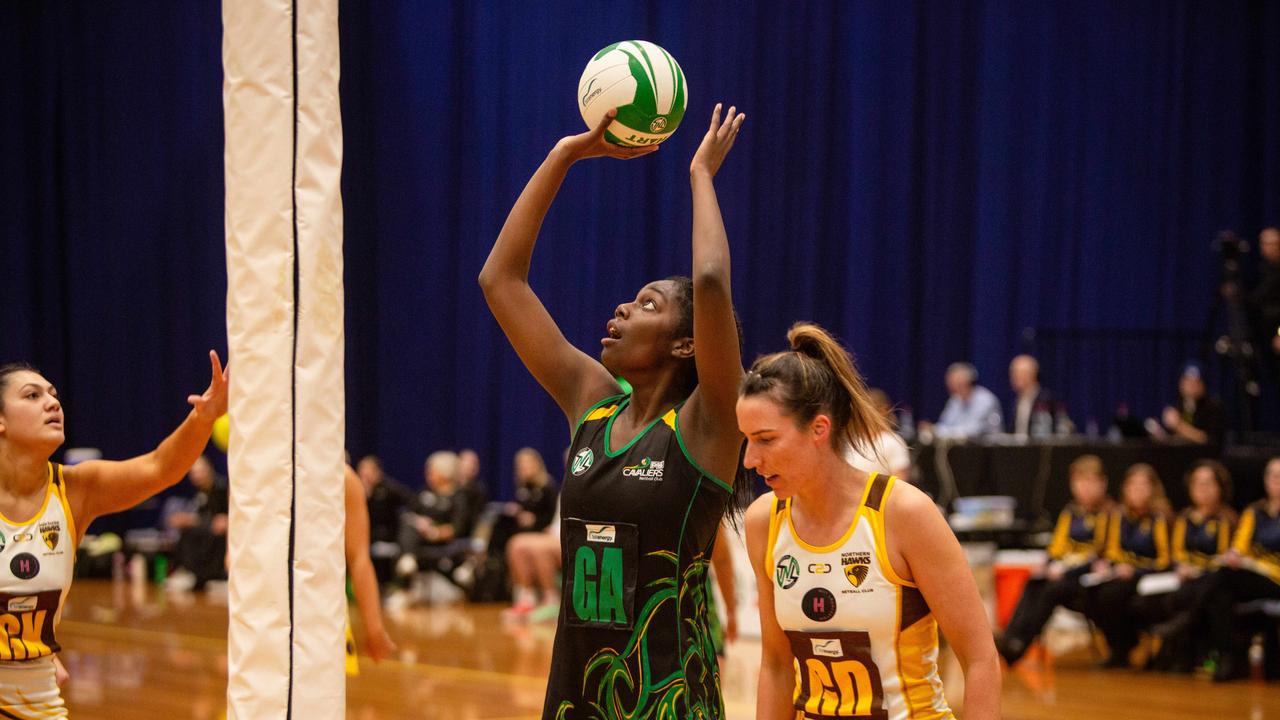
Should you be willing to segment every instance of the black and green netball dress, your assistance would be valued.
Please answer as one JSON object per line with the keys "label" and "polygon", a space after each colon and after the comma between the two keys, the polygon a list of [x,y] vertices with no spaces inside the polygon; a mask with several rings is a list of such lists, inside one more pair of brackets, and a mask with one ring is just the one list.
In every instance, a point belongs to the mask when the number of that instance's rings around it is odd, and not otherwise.
{"label": "black and green netball dress", "polygon": [[547,720],[631,719],[676,720],[717,719],[724,717],[715,650],[707,620],[707,605],[711,602],[706,577],[719,522],[730,496],[730,487],[700,469],[688,454],[679,433],[678,406],[651,423],[623,448],[612,448],[609,439],[614,417],[629,403],[629,396],[616,396],[594,405],[576,428],[561,495],[563,596],[543,717]]}

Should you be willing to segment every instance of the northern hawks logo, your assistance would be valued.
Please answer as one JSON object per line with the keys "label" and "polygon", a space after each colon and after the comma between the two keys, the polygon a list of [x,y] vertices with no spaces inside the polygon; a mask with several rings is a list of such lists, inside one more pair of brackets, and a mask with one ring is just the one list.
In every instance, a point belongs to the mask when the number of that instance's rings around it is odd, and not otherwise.
{"label": "northern hawks logo", "polygon": [[636,465],[623,467],[623,475],[626,477],[632,477],[650,481],[659,481],[663,479],[665,460],[661,460],[655,461],[648,457],[644,457],[641,462]]}
{"label": "northern hawks logo", "polygon": [[38,528],[42,538],[51,551],[56,550],[59,542],[61,528],[59,520],[50,522],[41,523]]}
{"label": "northern hawks logo", "polygon": [[798,561],[792,555],[784,555],[777,563],[775,576],[777,584],[783,589],[788,589],[795,585],[800,576],[800,567]]}
{"label": "northern hawks logo", "polygon": [[586,472],[592,465],[594,461],[594,455],[591,448],[583,448],[574,458],[571,465],[571,471],[573,475],[579,476]]}
{"label": "northern hawks logo", "polygon": [[869,568],[871,560],[870,552],[842,552],[841,561],[846,578],[854,588],[858,588],[865,580],[869,573]]}

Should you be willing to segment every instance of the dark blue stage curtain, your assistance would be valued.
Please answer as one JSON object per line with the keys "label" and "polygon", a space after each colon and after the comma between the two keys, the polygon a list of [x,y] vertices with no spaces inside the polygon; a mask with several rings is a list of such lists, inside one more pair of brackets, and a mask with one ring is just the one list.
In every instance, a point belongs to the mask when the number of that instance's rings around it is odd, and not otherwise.
{"label": "dark blue stage curtain", "polygon": [[[557,138],[583,129],[573,94],[589,55],[614,40],[644,37],[665,46],[684,65],[691,97],[684,127],[653,157],[627,163],[595,159],[573,169],[543,229],[532,271],[536,289],[571,340],[593,353],[612,309],[650,279],[690,270],[688,164],[714,101],[736,103],[750,118],[717,183],[734,254],[734,294],[745,326],[747,358],[781,347],[788,324],[803,318],[832,327],[853,349],[867,377],[921,417],[936,417],[945,398],[942,371],[954,359],[974,360],[990,387],[1007,399],[1006,365],[1012,354],[1033,347],[1046,355],[1047,384],[1069,400],[1078,425],[1095,416],[1104,427],[1119,400],[1148,415],[1174,394],[1176,367],[1197,348],[1218,274],[1209,242],[1221,227],[1252,237],[1264,224],[1280,222],[1280,6],[1272,2],[552,2],[424,2],[380,0],[342,3],[347,273],[349,446],[353,454],[379,453],[395,476],[417,484],[425,454],[440,447],[477,447],[496,496],[509,495],[510,459],[519,446],[534,445],[559,469],[567,423],[519,364],[486,309],[475,278],[515,196]],[[1,356],[38,362],[67,393],[71,444],[97,445],[114,457],[146,450],[184,414],[183,397],[206,382],[205,348],[225,348],[220,23],[217,2],[9,2],[0,7]],[[1230,390],[1216,365],[1208,373],[1219,391]]]}

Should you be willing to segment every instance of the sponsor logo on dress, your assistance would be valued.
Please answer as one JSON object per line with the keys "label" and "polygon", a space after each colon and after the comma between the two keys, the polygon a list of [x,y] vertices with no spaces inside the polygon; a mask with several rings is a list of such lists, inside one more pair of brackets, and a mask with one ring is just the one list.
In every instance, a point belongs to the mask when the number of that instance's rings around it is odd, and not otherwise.
{"label": "sponsor logo on dress", "polygon": [[644,457],[639,464],[629,466],[625,466],[623,470],[623,476],[637,478],[648,481],[661,481],[663,478],[665,460],[653,460],[649,457]]}
{"label": "sponsor logo on dress", "polygon": [[6,545],[6,539],[4,533],[0,531],[0,551],[3,551]]}
{"label": "sponsor logo on dress", "polygon": [[776,566],[776,581],[780,588],[785,590],[794,586],[799,579],[800,571],[798,560],[790,555],[784,555],[778,562]]}
{"label": "sponsor logo on dress", "polygon": [[818,574],[818,575],[830,573],[832,569],[831,565],[824,563],[812,563],[808,565],[807,570],[811,574]]}
{"label": "sponsor logo on dress", "polygon": [[25,596],[23,597],[15,597],[10,599],[8,605],[7,610],[12,613],[25,612],[36,610],[38,598],[34,596]]}
{"label": "sponsor logo on dress", "polygon": [[38,529],[45,543],[51,551],[56,550],[59,542],[61,530],[60,521],[52,521],[39,524]]}
{"label": "sponsor logo on dress", "polygon": [[594,455],[591,448],[583,448],[574,458],[571,465],[571,471],[573,475],[579,476],[586,472],[592,465],[594,461]]}
{"label": "sponsor logo on dress", "polygon": [[854,588],[859,588],[869,574],[871,555],[869,551],[842,552],[841,561],[845,577]]}
{"label": "sponsor logo on dress", "polygon": [[835,616],[836,610],[836,599],[833,593],[822,587],[816,587],[808,591],[803,598],[801,605],[802,610],[808,618],[817,622],[827,622]]}
{"label": "sponsor logo on dress", "polygon": [[13,541],[16,543],[20,543],[30,541],[35,537],[30,533],[16,533],[13,537]]}
{"label": "sponsor logo on dress", "polygon": [[588,542],[607,543],[615,543],[616,539],[616,526],[612,525],[600,525],[586,524]]}
{"label": "sponsor logo on dress", "polygon": [[842,658],[844,655],[841,643],[838,638],[828,639],[821,639],[811,638],[812,650],[815,656],[823,657]]}

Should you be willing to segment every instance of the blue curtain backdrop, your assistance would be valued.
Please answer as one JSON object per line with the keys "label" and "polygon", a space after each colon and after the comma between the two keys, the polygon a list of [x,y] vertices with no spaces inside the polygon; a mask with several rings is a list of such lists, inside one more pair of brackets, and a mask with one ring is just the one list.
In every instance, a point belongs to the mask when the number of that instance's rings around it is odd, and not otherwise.
{"label": "blue curtain backdrop", "polygon": [[[573,94],[590,54],[614,40],[644,37],[664,46],[682,63],[691,92],[685,124],[655,156],[630,163],[592,160],[573,169],[542,231],[531,278],[570,340],[593,352],[613,307],[649,279],[689,270],[690,211],[687,165],[715,101],[735,103],[749,114],[745,130],[717,182],[733,250],[735,298],[744,323],[747,359],[782,346],[786,327],[798,318],[821,322],[846,339],[868,378],[921,417],[936,417],[945,399],[942,371],[953,360],[970,359],[1006,401],[1008,358],[1031,347],[1045,356],[1046,383],[1067,400],[1078,424],[1094,416],[1104,427],[1117,401],[1152,414],[1174,394],[1177,366],[1197,348],[1218,274],[1209,240],[1223,227],[1249,237],[1280,219],[1280,7],[1270,2],[1103,2],[503,3],[378,1],[341,4],[348,342],[348,445],[353,454],[379,453],[399,478],[420,484],[422,459],[433,449],[474,446],[499,497],[509,493],[510,457],[523,444],[540,448],[554,468],[567,441],[565,421],[520,365],[485,308],[475,278],[514,198],[557,137],[582,130]],[[69,445],[98,445],[112,458],[146,451],[185,414],[184,396],[207,382],[206,348],[225,350],[220,8],[216,2],[7,2],[0,10],[0,318],[0,358],[37,362],[63,390],[70,414]],[[1211,385],[1230,391],[1215,365]]]}

